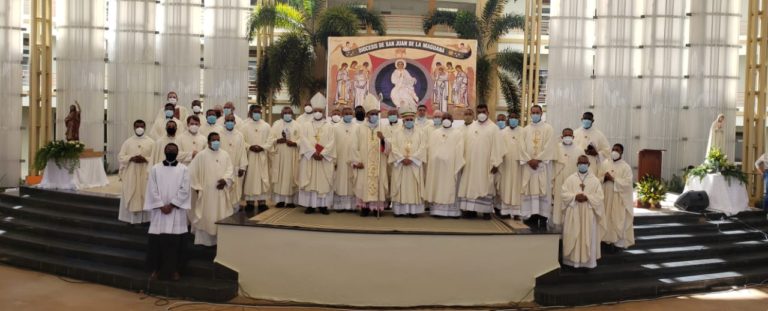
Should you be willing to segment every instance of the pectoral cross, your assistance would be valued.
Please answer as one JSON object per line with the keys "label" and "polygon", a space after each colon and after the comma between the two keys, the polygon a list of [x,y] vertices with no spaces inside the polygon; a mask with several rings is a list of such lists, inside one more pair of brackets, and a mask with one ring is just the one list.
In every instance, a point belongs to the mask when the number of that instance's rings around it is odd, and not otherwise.
{"label": "pectoral cross", "polygon": [[585,187],[585,186],[582,182],[580,185],[581,190],[584,191]]}
{"label": "pectoral cross", "polygon": [[411,152],[412,142],[409,140],[408,140],[405,147],[406,157],[410,157]]}

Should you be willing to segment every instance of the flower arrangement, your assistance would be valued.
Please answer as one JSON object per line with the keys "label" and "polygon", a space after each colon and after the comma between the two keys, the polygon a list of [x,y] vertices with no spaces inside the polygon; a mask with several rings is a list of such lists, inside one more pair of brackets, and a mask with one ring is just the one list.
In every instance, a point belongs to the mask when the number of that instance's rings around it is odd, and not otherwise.
{"label": "flower arrangement", "polygon": [[742,184],[746,184],[747,180],[747,176],[741,170],[738,166],[728,162],[727,156],[718,148],[712,148],[708,154],[706,160],[700,165],[692,169],[688,172],[688,176],[694,176],[699,177],[700,180],[704,178],[707,174],[720,174],[725,178],[729,185],[731,184],[731,179],[735,178]]}
{"label": "flower arrangement", "polygon": [[38,170],[43,170],[46,166],[49,160],[53,160],[59,169],[64,168],[71,174],[79,166],[81,153],[85,150],[85,145],[77,141],[68,141],[61,140],[57,141],[51,141],[40,149],[37,153],[34,160],[34,167]]}
{"label": "flower arrangement", "polygon": [[667,188],[663,180],[646,174],[637,184],[638,201],[643,204],[643,207],[660,207],[660,204],[666,197]]}

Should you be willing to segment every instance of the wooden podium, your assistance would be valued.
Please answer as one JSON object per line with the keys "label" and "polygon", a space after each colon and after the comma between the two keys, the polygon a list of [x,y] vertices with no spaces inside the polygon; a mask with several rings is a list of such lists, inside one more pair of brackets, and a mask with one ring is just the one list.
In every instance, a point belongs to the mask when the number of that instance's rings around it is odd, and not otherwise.
{"label": "wooden podium", "polygon": [[656,178],[661,179],[662,166],[662,152],[667,150],[644,149],[639,151],[638,156],[638,174],[637,178],[639,180],[648,175],[652,176]]}

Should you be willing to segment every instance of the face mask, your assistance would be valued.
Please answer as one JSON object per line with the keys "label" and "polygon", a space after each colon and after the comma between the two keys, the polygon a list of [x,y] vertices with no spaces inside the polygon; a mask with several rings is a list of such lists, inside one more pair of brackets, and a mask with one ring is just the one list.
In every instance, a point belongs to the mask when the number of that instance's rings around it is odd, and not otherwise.
{"label": "face mask", "polygon": [[195,134],[197,134],[199,129],[199,126],[197,125],[192,125],[188,127],[190,128],[189,129],[190,133]]}
{"label": "face mask", "polygon": [[433,122],[434,126],[438,126],[441,125],[442,121],[441,119],[435,118],[434,117]]}
{"label": "face mask", "polygon": [[513,119],[509,119],[508,122],[510,126],[510,127],[514,128],[518,126],[519,124],[519,120],[514,118]]}
{"label": "face mask", "polygon": [[341,121],[341,117],[338,115],[334,115],[331,117],[331,121],[334,123],[339,123]]}
{"label": "face mask", "polygon": [[361,111],[356,111],[355,114],[355,118],[359,121],[363,121],[365,117],[365,113]]}
{"label": "face mask", "polygon": [[140,127],[139,127],[135,129],[135,133],[137,136],[141,136],[143,135],[145,131],[144,128]]}
{"label": "face mask", "polygon": [[483,113],[479,113],[481,114],[478,114],[477,118],[479,122],[484,122],[486,121],[488,117],[487,114]]}
{"label": "face mask", "polygon": [[220,141],[212,141],[211,144],[211,149],[215,151],[218,151],[220,147]]}
{"label": "face mask", "polygon": [[174,114],[175,113],[171,110],[165,110],[165,117],[168,118],[172,118]]}
{"label": "face mask", "polygon": [[506,127],[506,123],[507,122],[499,120],[501,121],[497,121],[497,125],[500,129],[504,129]]}
{"label": "face mask", "polygon": [[284,114],[283,116],[283,120],[286,122],[290,123],[292,120],[292,115],[290,114]]}
{"label": "face mask", "polygon": [[166,161],[171,163],[176,161],[177,155],[177,153],[167,152],[165,153]]}
{"label": "face mask", "polygon": [[177,102],[177,98],[169,98],[168,101],[170,103],[176,104]]}
{"label": "face mask", "polygon": [[379,120],[379,116],[377,115],[373,115],[369,117],[369,123],[373,124],[374,125],[378,124]]}
{"label": "face mask", "polygon": [[611,154],[611,159],[615,161],[620,159],[621,158],[621,154],[620,153],[616,151],[612,151]]}
{"label": "face mask", "polygon": [[225,124],[225,128],[230,131],[234,129],[235,123],[236,122],[230,121],[226,121]]}
{"label": "face mask", "polygon": [[396,123],[397,121],[398,120],[396,115],[392,115],[388,116],[388,121],[391,123]]}
{"label": "face mask", "polygon": [[592,126],[592,120],[584,119],[582,121],[583,128],[588,129]]}
{"label": "face mask", "polygon": [[532,114],[531,116],[533,123],[539,123],[541,120],[541,115],[539,114]]}
{"label": "face mask", "polygon": [[323,117],[323,113],[318,111],[319,112],[314,112],[313,116],[315,120],[321,120]]}
{"label": "face mask", "polygon": [[224,115],[227,116],[231,114],[232,113],[232,109],[228,108],[224,108],[223,111]]}
{"label": "face mask", "polygon": [[425,122],[426,118],[427,117],[418,117],[418,121],[421,122]]}
{"label": "face mask", "polygon": [[206,119],[208,124],[211,125],[215,124],[217,119],[215,115],[209,115],[211,116],[207,116]]}
{"label": "face mask", "polygon": [[452,124],[452,120],[448,119],[444,119],[443,121],[442,119],[442,124],[444,128],[450,128]]}
{"label": "face mask", "polygon": [[408,129],[412,129],[414,126],[414,121],[405,121],[404,124],[405,128]]}
{"label": "face mask", "polygon": [[193,106],[192,109],[194,113],[200,113],[202,109],[201,108],[200,106]]}
{"label": "face mask", "polygon": [[571,136],[566,136],[562,138],[562,140],[564,145],[571,145],[573,142],[573,137]]}
{"label": "face mask", "polygon": [[313,112],[313,108],[310,106],[305,106],[304,109],[305,113],[309,114]]}
{"label": "face mask", "polygon": [[578,164],[578,171],[583,174],[586,173],[587,173],[589,167],[588,164]]}
{"label": "face mask", "polygon": [[255,112],[253,113],[252,114],[252,118],[254,121],[258,121],[261,120],[261,113]]}
{"label": "face mask", "polygon": [[166,132],[168,135],[169,136],[174,136],[177,130],[176,128],[166,128]]}
{"label": "face mask", "polygon": [[352,119],[353,119],[352,115],[344,115],[343,118],[344,122],[347,123],[351,123]]}

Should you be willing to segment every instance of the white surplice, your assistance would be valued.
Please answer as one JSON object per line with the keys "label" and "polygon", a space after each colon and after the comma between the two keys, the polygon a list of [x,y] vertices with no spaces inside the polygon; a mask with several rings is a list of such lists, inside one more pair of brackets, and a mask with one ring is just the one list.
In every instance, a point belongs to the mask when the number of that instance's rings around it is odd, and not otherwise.
{"label": "white surplice", "polygon": [[[175,166],[167,166],[162,163],[158,163],[153,166],[150,172],[145,197],[144,210],[149,211],[151,215],[149,234],[181,234],[188,232],[187,223],[187,211],[191,209],[190,181],[188,168],[184,164],[179,164]],[[160,208],[168,204],[171,204],[176,207],[168,214],[163,214]]]}

